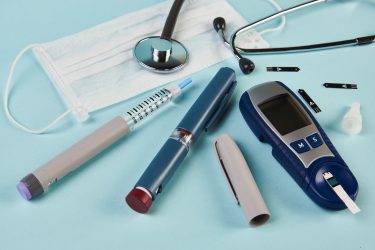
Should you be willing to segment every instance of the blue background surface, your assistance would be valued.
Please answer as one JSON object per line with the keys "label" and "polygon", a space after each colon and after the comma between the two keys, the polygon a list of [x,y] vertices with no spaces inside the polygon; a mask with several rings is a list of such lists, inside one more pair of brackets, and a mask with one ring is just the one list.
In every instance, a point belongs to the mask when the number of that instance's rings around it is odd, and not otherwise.
{"label": "blue background surface", "polygon": [[[194,83],[186,94],[129,136],[51,188],[48,194],[32,202],[23,201],[14,187],[22,177],[132,105],[143,99],[144,95],[94,113],[89,123],[79,124],[71,117],[50,133],[41,136],[29,135],[11,126],[2,111],[0,115],[0,249],[145,249],[375,249],[375,207],[374,183],[375,139],[374,96],[375,92],[374,65],[375,45],[299,54],[252,56],[258,68],[251,76],[242,76],[233,58],[192,75]],[[271,155],[271,146],[258,142],[243,120],[238,108],[239,96],[250,87],[271,80],[280,80],[294,90],[304,88],[323,110],[316,117],[357,178],[360,186],[357,202],[363,211],[354,216],[347,211],[327,211],[314,204],[303,192]],[[233,67],[238,74],[238,84],[233,103],[222,121],[215,130],[202,137],[147,215],[137,214],[125,205],[124,198],[177,124],[219,68],[224,66]],[[10,64],[18,51],[28,44],[53,40],[85,29],[129,12],[143,8],[160,1],[153,0],[133,1],[105,0],[25,1],[15,0],[0,2],[0,69],[1,97]],[[374,34],[375,1],[330,1],[326,5],[288,15],[286,30],[265,36],[272,46],[336,40]],[[267,225],[256,228],[248,228],[241,210],[235,203],[215,158],[213,141],[218,135],[228,132],[238,143],[248,162],[273,216]],[[21,61],[15,75],[11,98],[11,109],[21,121],[32,127],[40,127],[65,110],[64,104],[30,52]],[[350,104],[355,101],[362,103],[363,131],[359,136],[349,136],[340,131],[339,122]],[[256,20],[273,12],[273,8],[264,1],[228,0],[248,20]],[[323,82],[358,83],[359,90],[324,89]],[[272,73],[264,71],[267,66],[300,66],[300,73]],[[278,0],[284,8],[302,2],[296,0]]]}

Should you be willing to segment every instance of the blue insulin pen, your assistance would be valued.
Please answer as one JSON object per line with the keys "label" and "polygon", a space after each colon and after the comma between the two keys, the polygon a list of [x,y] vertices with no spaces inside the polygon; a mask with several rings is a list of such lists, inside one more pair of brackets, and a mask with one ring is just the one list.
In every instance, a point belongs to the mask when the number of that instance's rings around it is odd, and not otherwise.
{"label": "blue insulin pen", "polygon": [[207,131],[218,119],[224,110],[231,97],[236,85],[235,72],[229,68],[221,68],[202,93],[167,140],[134,187],[129,193],[126,198],[127,204],[135,211],[141,213],[146,213],[151,206],[157,195],[161,193],[165,186],[188,153],[191,145],[197,141],[202,132]]}

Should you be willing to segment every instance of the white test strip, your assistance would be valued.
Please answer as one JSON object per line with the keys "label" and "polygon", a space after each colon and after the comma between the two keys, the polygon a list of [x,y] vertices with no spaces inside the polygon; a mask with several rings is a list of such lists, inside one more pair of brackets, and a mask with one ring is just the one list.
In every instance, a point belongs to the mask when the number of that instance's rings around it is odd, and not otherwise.
{"label": "white test strip", "polygon": [[327,172],[323,173],[323,176],[326,181],[337,195],[344,203],[352,214],[356,214],[356,213],[360,212],[360,208],[357,205],[350,197],[341,185],[336,179],[330,172]]}

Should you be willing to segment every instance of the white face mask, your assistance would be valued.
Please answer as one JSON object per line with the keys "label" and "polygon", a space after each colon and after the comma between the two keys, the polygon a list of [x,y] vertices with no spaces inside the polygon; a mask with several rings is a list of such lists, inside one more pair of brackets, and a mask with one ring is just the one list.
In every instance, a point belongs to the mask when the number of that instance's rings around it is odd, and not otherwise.
{"label": "white face mask", "polygon": [[[89,117],[89,113],[135,96],[141,93],[172,81],[176,80],[228,58],[233,56],[230,50],[224,47],[212,26],[213,19],[218,16],[222,16],[229,20],[227,27],[230,33],[235,28],[243,25],[247,22],[224,0],[191,0],[186,2],[180,14],[174,31],[173,38],[182,42],[187,48],[189,52],[189,63],[181,70],[171,74],[157,74],[147,71],[138,64],[132,53],[133,48],[137,41],[145,37],[160,34],[171,5],[171,1],[167,1],[142,10],[125,15],[87,30],[47,43],[29,45],[18,54],[12,65],[6,86],[4,102],[5,112],[9,120],[17,127],[31,133],[38,134],[47,131],[72,112],[79,121],[84,121]],[[34,54],[67,105],[68,110],[43,129],[33,130],[26,127],[18,122],[9,111],[8,104],[9,87],[15,66],[22,55],[29,49],[33,50]],[[255,30],[243,37],[246,47],[267,47],[268,45]]]}

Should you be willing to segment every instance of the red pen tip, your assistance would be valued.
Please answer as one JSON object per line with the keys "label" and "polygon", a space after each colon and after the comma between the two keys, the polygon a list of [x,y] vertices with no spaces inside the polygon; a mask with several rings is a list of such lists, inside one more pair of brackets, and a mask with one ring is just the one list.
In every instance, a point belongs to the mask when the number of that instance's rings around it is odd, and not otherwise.
{"label": "red pen tip", "polygon": [[125,200],[129,207],[133,209],[135,211],[139,213],[147,213],[152,204],[152,199],[147,192],[144,191],[140,189],[134,188],[134,189],[130,191],[128,195],[126,196]]}

